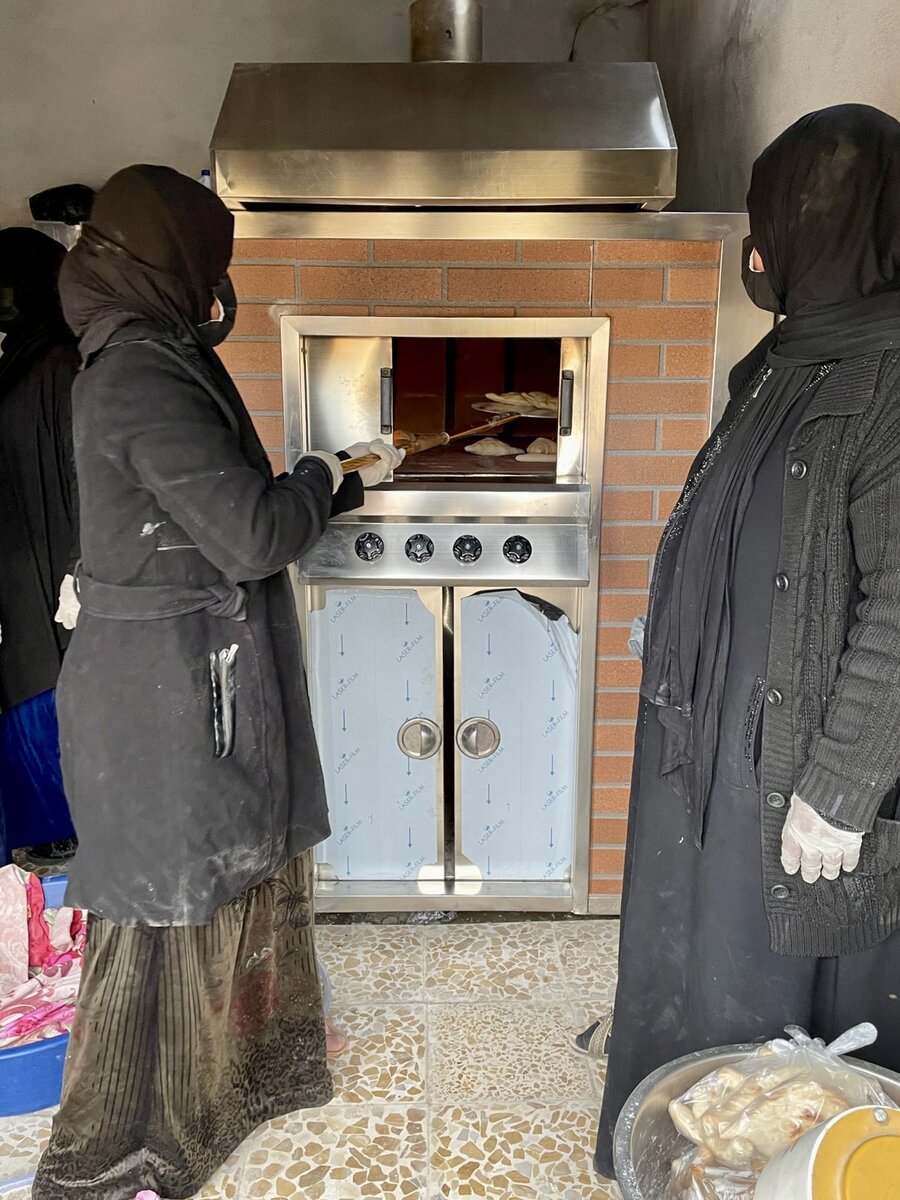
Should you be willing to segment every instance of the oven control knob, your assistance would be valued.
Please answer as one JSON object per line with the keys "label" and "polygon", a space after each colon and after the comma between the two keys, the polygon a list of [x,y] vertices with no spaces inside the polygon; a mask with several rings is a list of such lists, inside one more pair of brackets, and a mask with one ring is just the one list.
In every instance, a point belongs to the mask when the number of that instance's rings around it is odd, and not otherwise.
{"label": "oven control knob", "polygon": [[432,557],[434,552],[434,545],[431,539],[423,534],[414,534],[406,541],[405,552],[410,561],[421,563],[429,561]]}
{"label": "oven control knob", "polygon": [[506,540],[503,546],[503,553],[505,558],[512,563],[519,564],[527,562],[530,558],[532,553],[532,546],[528,539],[519,535],[515,535]]}
{"label": "oven control knob", "polygon": [[355,552],[360,559],[370,562],[377,560],[384,554],[384,543],[381,537],[371,532],[367,532],[358,536],[355,543]]}
{"label": "oven control knob", "polygon": [[482,547],[477,537],[470,535],[464,535],[455,540],[453,547],[453,555],[460,563],[473,563],[481,557]]}

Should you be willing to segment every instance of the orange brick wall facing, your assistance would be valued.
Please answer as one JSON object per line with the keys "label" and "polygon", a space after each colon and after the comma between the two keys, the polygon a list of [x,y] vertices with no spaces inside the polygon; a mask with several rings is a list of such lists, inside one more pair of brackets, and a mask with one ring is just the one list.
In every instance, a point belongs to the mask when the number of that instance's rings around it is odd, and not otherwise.
{"label": "orange brick wall facing", "polygon": [[277,471],[284,463],[278,318],[284,313],[347,315],[610,316],[612,325],[602,523],[591,836],[591,895],[611,900],[620,895],[640,665],[628,655],[627,636],[633,617],[644,614],[652,563],[661,530],[708,427],[718,287],[719,243],[643,241],[281,240],[239,239],[232,274],[241,303],[235,332],[220,352],[250,409]]}

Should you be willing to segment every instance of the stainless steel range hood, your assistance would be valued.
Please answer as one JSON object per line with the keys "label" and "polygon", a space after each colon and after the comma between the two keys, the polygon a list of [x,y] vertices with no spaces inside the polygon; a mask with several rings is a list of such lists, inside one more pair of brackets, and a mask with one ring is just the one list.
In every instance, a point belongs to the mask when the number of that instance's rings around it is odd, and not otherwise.
{"label": "stainless steel range hood", "polygon": [[234,209],[378,207],[399,208],[588,208],[661,210],[675,195],[677,149],[656,66],[645,62],[587,66],[577,63],[416,62],[367,64],[239,64],[234,68],[211,145],[217,192]]}

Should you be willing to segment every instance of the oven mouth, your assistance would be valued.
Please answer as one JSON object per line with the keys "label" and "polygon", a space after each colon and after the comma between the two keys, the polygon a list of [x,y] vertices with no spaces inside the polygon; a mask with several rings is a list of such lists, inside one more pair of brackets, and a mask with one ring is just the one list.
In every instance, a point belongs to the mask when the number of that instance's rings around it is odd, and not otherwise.
{"label": "oven mouth", "polygon": [[[392,428],[429,436],[447,434],[454,440],[447,444],[409,455],[394,473],[394,486],[403,486],[414,480],[439,484],[457,479],[502,481],[513,487],[528,482],[556,483],[557,457],[519,461],[539,439],[543,450],[559,445],[559,403],[562,345],[560,338],[411,338],[392,338],[390,376]],[[556,411],[541,411],[549,396],[556,396]],[[503,396],[513,397],[508,409],[503,411]],[[518,405],[529,410],[527,414],[516,415]],[[528,392],[545,399],[529,401]],[[498,453],[475,453],[490,448]]]}

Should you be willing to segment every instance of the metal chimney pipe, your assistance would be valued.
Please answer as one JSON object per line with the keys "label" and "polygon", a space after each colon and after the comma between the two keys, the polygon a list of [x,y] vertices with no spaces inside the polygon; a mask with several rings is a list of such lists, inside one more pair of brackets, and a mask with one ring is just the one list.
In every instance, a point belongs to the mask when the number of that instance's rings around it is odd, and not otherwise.
{"label": "metal chimney pipe", "polygon": [[416,62],[482,62],[482,10],[479,0],[415,0],[410,6],[411,61]]}

